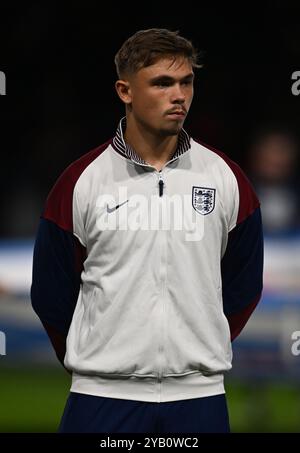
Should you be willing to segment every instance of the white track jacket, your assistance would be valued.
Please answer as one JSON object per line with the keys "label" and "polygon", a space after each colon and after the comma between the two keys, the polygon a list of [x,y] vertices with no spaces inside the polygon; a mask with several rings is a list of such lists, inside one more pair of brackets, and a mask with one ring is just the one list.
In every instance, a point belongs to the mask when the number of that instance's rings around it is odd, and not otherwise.
{"label": "white track jacket", "polygon": [[72,392],[115,398],[153,402],[162,402],[201,397],[224,393],[223,374],[231,368],[232,355],[231,342],[241,331],[258,302],[262,291],[263,245],[261,216],[259,202],[247,178],[239,167],[225,155],[195,141],[182,130],[177,151],[160,172],[142,160],[124,141],[121,120],[115,137],[72,163],[62,174],[48,196],[41,218],[35,244],[31,294],[33,307],[48,333],[58,357],[72,373]]}

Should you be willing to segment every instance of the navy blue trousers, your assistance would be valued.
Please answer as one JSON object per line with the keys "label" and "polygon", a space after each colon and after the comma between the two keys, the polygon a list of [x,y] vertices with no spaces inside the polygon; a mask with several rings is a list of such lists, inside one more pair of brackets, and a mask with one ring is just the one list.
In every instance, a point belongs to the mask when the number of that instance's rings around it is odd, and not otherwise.
{"label": "navy blue trousers", "polygon": [[71,392],[68,398],[59,429],[59,433],[179,433],[226,433],[230,432],[227,406],[225,394],[199,398],[160,403],[129,400],[95,396]]}

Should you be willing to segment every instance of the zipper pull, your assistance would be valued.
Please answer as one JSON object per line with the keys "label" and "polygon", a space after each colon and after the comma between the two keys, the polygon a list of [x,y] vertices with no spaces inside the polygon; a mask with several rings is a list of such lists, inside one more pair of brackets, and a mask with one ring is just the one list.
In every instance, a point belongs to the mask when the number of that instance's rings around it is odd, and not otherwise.
{"label": "zipper pull", "polygon": [[159,196],[161,197],[163,194],[163,190],[164,182],[162,178],[161,173],[159,175]]}

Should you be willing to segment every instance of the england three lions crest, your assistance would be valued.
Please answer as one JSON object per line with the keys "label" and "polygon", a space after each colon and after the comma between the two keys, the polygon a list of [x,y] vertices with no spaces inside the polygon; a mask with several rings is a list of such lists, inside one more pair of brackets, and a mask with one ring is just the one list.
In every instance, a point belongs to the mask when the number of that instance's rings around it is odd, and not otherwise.
{"label": "england three lions crest", "polygon": [[214,210],[215,204],[215,197],[216,189],[212,188],[202,187],[193,186],[192,195],[192,204],[194,209],[199,213],[203,215],[206,215],[210,213]]}

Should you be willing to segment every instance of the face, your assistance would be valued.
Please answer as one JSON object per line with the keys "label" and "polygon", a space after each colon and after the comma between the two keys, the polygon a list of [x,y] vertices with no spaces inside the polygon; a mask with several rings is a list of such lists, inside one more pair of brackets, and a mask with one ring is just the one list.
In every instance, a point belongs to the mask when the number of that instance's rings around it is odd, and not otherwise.
{"label": "face", "polygon": [[141,69],[127,79],[127,91],[125,97],[121,98],[128,106],[129,111],[137,125],[143,126],[147,130],[152,133],[162,136],[176,135],[182,127],[192,101],[193,95],[193,83],[194,75],[191,63],[185,58],[179,57],[174,60],[173,58],[164,58],[159,60],[152,65]]}

